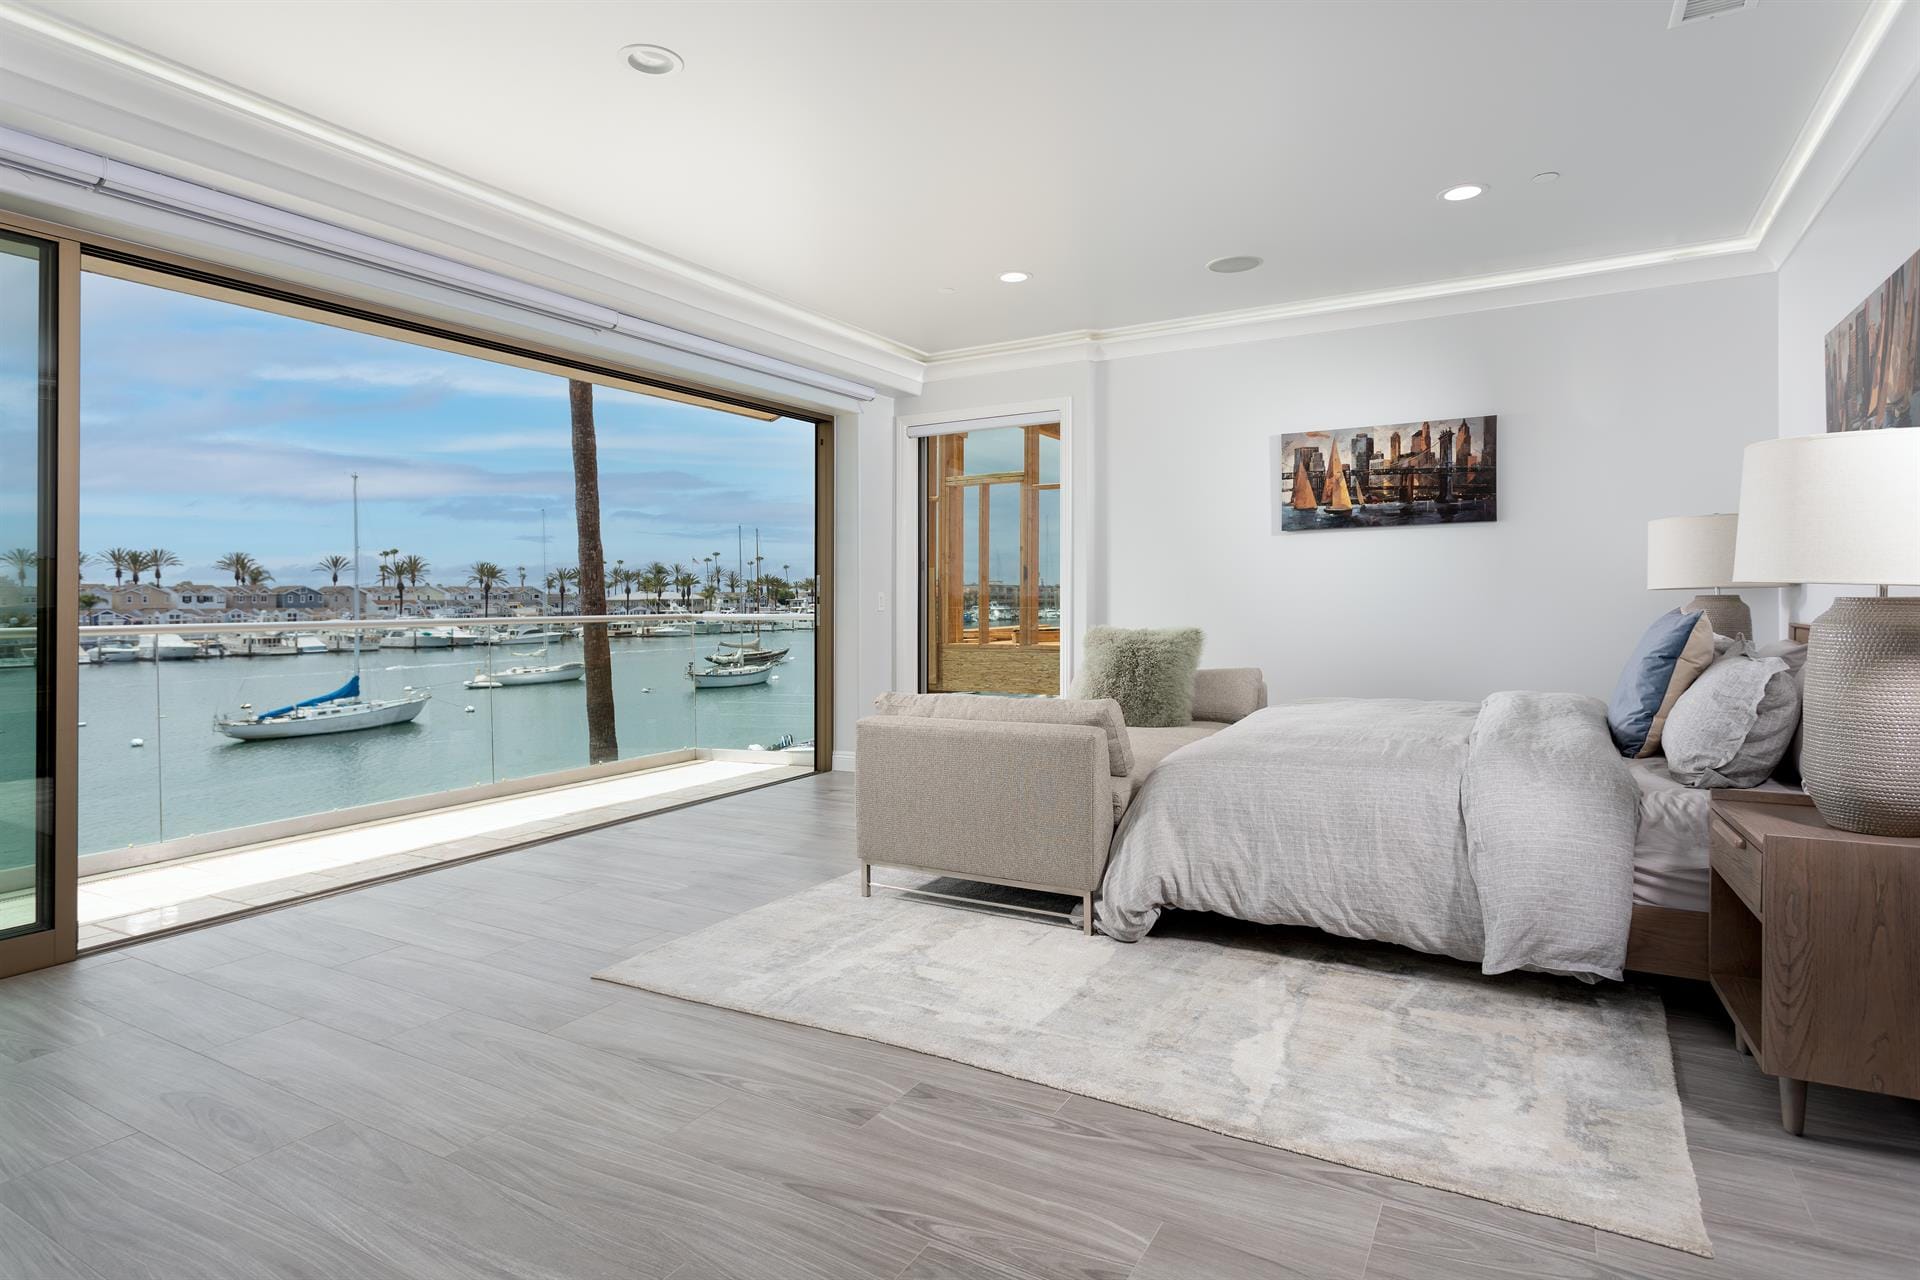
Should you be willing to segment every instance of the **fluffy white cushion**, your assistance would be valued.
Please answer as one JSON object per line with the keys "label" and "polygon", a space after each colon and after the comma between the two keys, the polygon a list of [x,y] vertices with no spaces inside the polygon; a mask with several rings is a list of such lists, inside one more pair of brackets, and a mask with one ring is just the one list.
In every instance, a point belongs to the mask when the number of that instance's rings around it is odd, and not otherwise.
{"label": "fluffy white cushion", "polygon": [[1762,657],[1736,650],[1713,662],[1678,699],[1668,716],[1662,734],[1662,745],[1672,777],[1690,786],[1714,788],[1751,787],[1766,781],[1786,752],[1799,724],[1800,692],[1787,661],[1779,657]]}
{"label": "fluffy white cushion", "polygon": [[1082,668],[1072,693],[1075,698],[1111,698],[1119,703],[1128,727],[1173,727],[1191,723],[1195,678],[1203,644],[1203,633],[1197,629],[1132,629],[1102,626],[1089,629],[1084,639]]}

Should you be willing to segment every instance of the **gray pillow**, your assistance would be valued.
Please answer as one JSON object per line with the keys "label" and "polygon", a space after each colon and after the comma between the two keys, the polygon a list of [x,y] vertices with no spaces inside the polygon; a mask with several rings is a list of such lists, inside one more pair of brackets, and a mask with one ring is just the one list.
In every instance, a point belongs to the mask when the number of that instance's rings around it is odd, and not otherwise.
{"label": "gray pillow", "polygon": [[1111,775],[1119,779],[1129,776],[1135,763],[1119,704],[1109,700],[1081,700],[962,694],[888,692],[877,697],[873,706],[882,715],[1013,723],[1042,723],[1086,725],[1104,730],[1108,742]]}
{"label": "gray pillow", "polygon": [[1712,788],[1753,787],[1767,780],[1785,753],[1799,723],[1800,693],[1788,663],[1780,657],[1760,657],[1732,651],[1710,665],[1676,702],[1664,726],[1662,745],[1672,777],[1690,786]]}
{"label": "gray pillow", "polygon": [[1191,723],[1194,682],[1204,638],[1200,629],[1129,629],[1103,626],[1091,628],[1085,636],[1082,667],[1071,695],[1076,698],[1112,698],[1120,704],[1126,724],[1131,727],[1175,727]]}
{"label": "gray pillow", "polygon": [[1802,711],[1789,746],[1774,774],[1776,780],[1786,785],[1797,786],[1803,781],[1800,764],[1803,746],[1804,706],[1806,686],[1806,666],[1808,647],[1804,642],[1785,640],[1760,646],[1753,651],[1758,657],[1778,657],[1786,662],[1794,678]]}

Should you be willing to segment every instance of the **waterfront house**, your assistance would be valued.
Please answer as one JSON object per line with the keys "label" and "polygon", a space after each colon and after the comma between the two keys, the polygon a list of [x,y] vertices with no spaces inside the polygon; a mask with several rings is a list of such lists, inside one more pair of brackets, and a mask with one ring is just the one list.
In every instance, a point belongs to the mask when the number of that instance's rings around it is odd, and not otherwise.
{"label": "waterfront house", "polygon": [[322,592],[310,586],[298,585],[279,590],[275,594],[275,607],[284,610],[307,611],[320,609],[327,606],[326,598]]}
{"label": "waterfront house", "polygon": [[125,585],[113,588],[108,596],[112,610],[127,615],[141,615],[174,607],[176,600],[166,587],[150,584],[142,584],[137,586]]}

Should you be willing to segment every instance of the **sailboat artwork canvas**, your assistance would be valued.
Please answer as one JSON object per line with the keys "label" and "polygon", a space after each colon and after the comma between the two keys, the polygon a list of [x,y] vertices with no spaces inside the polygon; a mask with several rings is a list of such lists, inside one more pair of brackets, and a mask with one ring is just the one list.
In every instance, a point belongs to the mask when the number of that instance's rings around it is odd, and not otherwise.
{"label": "sailboat artwork canvas", "polygon": [[1920,427],[1920,254],[1917,250],[1827,334],[1825,344],[1826,431],[1830,432]]}
{"label": "sailboat artwork canvas", "polygon": [[1496,417],[1491,416],[1427,420],[1386,426],[1288,433],[1275,438],[1276,531],[1285,532],[1331,529],[1490,522],[1497,519]]}

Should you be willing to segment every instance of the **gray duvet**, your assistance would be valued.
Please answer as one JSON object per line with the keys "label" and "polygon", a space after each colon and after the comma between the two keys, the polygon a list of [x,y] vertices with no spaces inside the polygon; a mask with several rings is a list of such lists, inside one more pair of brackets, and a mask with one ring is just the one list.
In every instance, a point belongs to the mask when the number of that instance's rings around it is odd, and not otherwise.
{"label": "gray duvet", "polygon": [[1214,912],[1259,923],[1309,926],[1351,937],[1380,940],[1480,963],[1488,974],[1524,968],[1589,978],[1620,978],[1626,950],[1640,797],[1610,738],[1602,702],[1579,695],[1507,691],[1475,704],[1397,700],[1328,700],[1267,708],[1166,758],[1150,775],[1122,822],[1096,906],[1096,922],[1111,938],[1138,941],[1169,908]]}

